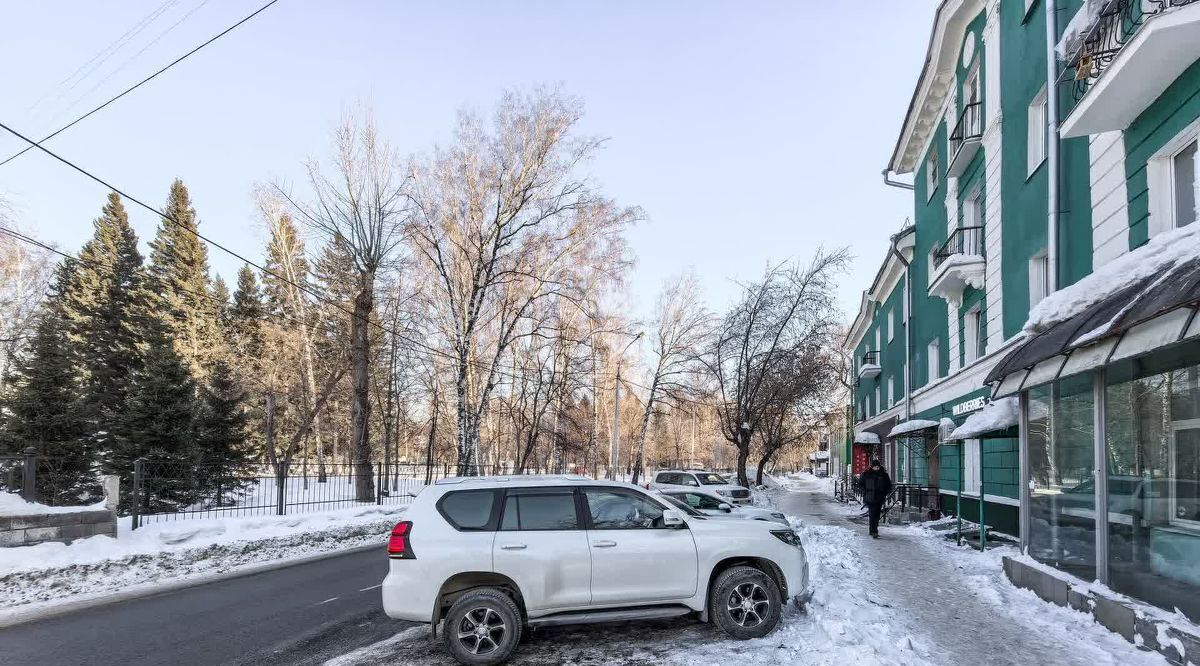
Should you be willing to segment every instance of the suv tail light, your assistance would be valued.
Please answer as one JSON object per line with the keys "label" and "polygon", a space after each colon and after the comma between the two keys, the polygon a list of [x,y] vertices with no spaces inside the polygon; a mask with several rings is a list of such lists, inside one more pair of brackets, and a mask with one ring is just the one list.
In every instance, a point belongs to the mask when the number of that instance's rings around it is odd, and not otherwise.
{"label": "suv tail light", "polygon": [[388,545],[388,554],[390,558],[399,559],[415,559],[409,538],[411,533],[412,525],[412,521],[404,521],[399,523],[393,528]]}

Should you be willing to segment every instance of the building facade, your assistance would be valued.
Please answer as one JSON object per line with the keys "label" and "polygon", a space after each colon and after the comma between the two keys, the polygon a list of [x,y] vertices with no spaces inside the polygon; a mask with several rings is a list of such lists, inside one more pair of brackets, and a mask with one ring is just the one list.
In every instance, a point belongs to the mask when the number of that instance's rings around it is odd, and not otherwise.
{"label": "building facade", "polygon": [[884,259],[846,338],[854,359],[853,436],[844,458],[883,455],[897,482],[916,490],[930,512],[962,516],[1019,538],[1027,553],[1051,566],[1200,620],[1200,336],[1194,312],[1200,297],[1200,245],[1196,245],[1200,119],[1200,1],[1183,0],[945,0],[938,8],[926,59],[884,179],[913,190],[912,222],[887,241]]}

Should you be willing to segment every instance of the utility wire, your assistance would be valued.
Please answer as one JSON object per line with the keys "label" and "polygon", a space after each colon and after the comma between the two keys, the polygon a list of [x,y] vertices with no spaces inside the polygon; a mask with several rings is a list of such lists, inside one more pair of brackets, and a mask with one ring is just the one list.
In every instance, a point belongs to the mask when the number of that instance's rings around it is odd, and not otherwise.
{"label": "utility wire", "polygon": [[[92,115],[103,109],[126,95],[157,77],[171,68],[251,19],[280,0],[271,0],[253,12],[155,72],[67,124],[41,139],[41,143],[47,141]],[[40,142],[34,142],[24,137],[20,137],[31,144],[1,162],[1,167],[35,147],[45,149],[40,146]]]}
{"label": "utility wire", "polygon": [[[310,287],[296,282],[252,260],[205,236],[195,229],[180,222],[172,216],[155,208],[43,146],[0,121],[0,128],[10,133],[65,165],[146,210],[173,224],[188,233],[267,275],[288,284],[350,317],[351,321],[359,317],[354,312]],[[366,323],[428,353],[459,362],[458,356],[423,343],[395,330],[391,329],[368,317]],[[466,360],[467,364],[482,370],[494,373],[515,380],[519,377],[496,366],[488,365],[478,361]],[[621,377],[621,381],[647,391],[651,388]],[[709,404],[676,396],[675,400],[701,405]]]}

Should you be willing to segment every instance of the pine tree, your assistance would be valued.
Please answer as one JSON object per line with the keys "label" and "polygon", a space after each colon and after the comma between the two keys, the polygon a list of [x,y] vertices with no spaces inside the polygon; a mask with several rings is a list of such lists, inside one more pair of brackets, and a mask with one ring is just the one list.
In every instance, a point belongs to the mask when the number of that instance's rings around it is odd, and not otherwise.
{"label": "pine tree", "polygon": [[211,305],[215,313],[217,321],[222,333],[227,333],[228,329],[230,312],[230,292],[228,286],[222,277],[218,274],[213,280],[211,292]]}
{"label": "pine tree", "polygon": [[111,192],[99,218],[94,221],[94,236],[81,249],[72,279],[64,288],[61,301],[70,347],[84,383],[83,404],[92,423],[94,446],[103,449],[109,447],[112,414],[124,399],[131,375],[138,368],[143,344],[143,320],[149,295],[145,288],[142,259],[137,247],[137,240],[119,196]]}
{"label": "pine tree", "polygon": [[[290,216],[284,214],[274,223],[267,249],[266,272],[263,277],[263,290],[267,307],[272,314],[288,313],[293,315],[295,310],[294,296],[303,296],[303,289],[308,288],[309,265],[304,255],[304,246],[296,227]],[[290,283],[300,286],[300,295],[297,287]]]}
{"label": "pine tree", "polygon": [[197,235],[198,222],[186,187],[178,178],[172,184],[162,219],[155,239],[151,244],[151,258],[149,272],[157,300],[153,310],[168,332],[177,353],[194,377],[202,378],[217,360],[222,357],[222,343],[217,309],[214,305],[209,288],[209,271],[206,247]]}
{"label": "pine tree", "polygon": [[247,443],[247,416],[243,408],[244,392],[236,382],[231,366],[221,361],[213,369],[206,384],[202,387],[195,426],[195,439],[200,456],[197,468],[197,477],[205,502],[211,506],[227,506],[234,503],[253,481],[249,468],[255,457]]}
{"label": "pine tree", "polygon": [[334,238],[322,248],[322,252],[316,263],[314,272],[317,280],[317,289],[326,303],[322,308],[323,325],[318,328],[325,334],[325,347],[344,348],[349,346],[349,336],[354,297],[356,292],[352,257],[344,242]]}
{"label": "pine tree", "polygon": [[38,499],[58,504],[79,504],[96,498],[100,491],[95,473],[94,452],[88,444],[88,423],[79,393],[79,374],[74,362],[61,303],[62,295],[74,279],[77,265],[74,260],[65,260],[57,269],[53,290],[41,309],[29,348],[18,360],[8,381],[2,413],[4,422],[0,450],[16,454],[30,446],[40,455],[50,457],[56,473],[39,479]]}
{"label": "pine tree", "polygon": [[239,354],[248,359],[258,358],[262,351],[263,339],[263,320],[265,313],[263,298],[255,273],[249,265],[244,265],[239,271],[229,318],[230,335]]}

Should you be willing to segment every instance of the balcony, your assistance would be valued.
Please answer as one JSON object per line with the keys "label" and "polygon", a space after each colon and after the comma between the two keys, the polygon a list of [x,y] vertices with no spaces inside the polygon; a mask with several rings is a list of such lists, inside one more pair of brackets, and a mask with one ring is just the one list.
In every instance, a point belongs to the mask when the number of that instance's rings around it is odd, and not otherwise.
{"label": "balcony", "polygon": [[962,175],[981,147],[982,135],[982,102],[973,102],[966,105],[960,114],[956,125],[949,138],[949,147],[951,158],[947,166],[949,177],[958,177]]}
{"label": "balcony", "polygon": [[881,367],[879,364],[879,351],[870,351],[861,356],[858,373],[859,380],[877,377],[881,372]]}
{"label": "balcony", "polygon": [[983,226],[970,226],[957,228],[936,251],[933,257],[929,288],[931,294],[942,298],[955,305],[961,302],[962,293],[969,286],[981,289],[984,285],[986,261],[985,255],[984,230]]}
{"label": "balcony", "polygon": [[1057,83],[1070,91],[1063,91],[1077,102],[1062,125],[1061,136],[1068,138],[1115,130],[1124,130],[1190,66],[1200,58],[1200,0],[1111,0],[1092,16],[1087,14],[1088,3],[1084,5],[1072,23],[1092,19],[1085,29],[1077,32],[1082,36],[1065,45],[1072,49]]}

